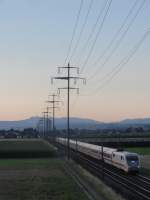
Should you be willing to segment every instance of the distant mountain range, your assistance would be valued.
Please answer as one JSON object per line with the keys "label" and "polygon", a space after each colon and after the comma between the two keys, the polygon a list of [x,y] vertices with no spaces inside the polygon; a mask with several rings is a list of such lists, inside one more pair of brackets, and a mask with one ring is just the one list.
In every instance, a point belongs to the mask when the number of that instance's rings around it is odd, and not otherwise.
{"label": "distant mountain range", "polygon": [[142,127],[144,128],[149,127],[150,129],[150,118],[138,118],[136,119],[126,119],[118,122],[108,123],[101,123],[94,126],[90,128],[94,129],[92,130],[97,129],[122,129],[131,127],[135,128],[136,127]]}
{"label": "distant mountain range", "polygon": [[146,118],[140,119],[142,118],[139,118],[135,119],[126,119],[121,121],[120,123],[125,124],[150,124],[150,118]]}
{"label": "distant mountain range", "polygon": [[[15,121],[0,121],[0,130],[5,129],[7,130],[12,128],[15,129],[22,129],[32,127],[32,128],[36,128],[38,123],[40,119],[40,117],[31,117],[31,118],[23,120]],[[89,126],[95,126],[101,122],[99,122],[94,120],[88,119],[76,118],[72,117],[74,118],[70,118],[70,127],[73,128],[87,128]],[[67,125],[67,121],[66,118],[56,118],[55,121],[56,127],[59,129],[65,129]]]}
{"label": "distant mountain range", "polygon": [[40,118],[38,117],[31,117],[31,118],[23,120],[13,121],[0,121],[0,130],[5,129],[12,129],[10,128],[17,129],[22,129],[32,127],[32,128],[36,128],[38,122]]}
{"label": "distant mountain range", "polygon": [[[136,119],[126,119],[119,122],[108,123],[100,122],[95,120],[80,118],[71,117],[70,120],[70,124],[71,128],[82,128],[94,130],[95,129],[107,129],[118,128],[122,128],[142,126],[142,127],[146,126],[150,126],[150,118]],[[32,127],[32,128],[36,128],[38,123],[40,119],[40,117],[31,117],[31,118],[23,120],[15,121],[0,121],[0,130],[5,129],[12,129],[10,128],[18,129],[22,129]],[[66,118],[56,118],[55,123],[56,121],[56,127],[59,129],[65,129],[67,125],[67,121]]]}

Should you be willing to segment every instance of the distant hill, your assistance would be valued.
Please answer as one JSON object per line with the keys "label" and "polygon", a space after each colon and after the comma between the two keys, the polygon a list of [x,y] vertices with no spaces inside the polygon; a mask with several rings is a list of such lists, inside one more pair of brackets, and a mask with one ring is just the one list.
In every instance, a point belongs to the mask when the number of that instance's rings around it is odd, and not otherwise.
{"label": "distant hill", "polygon": [[123,124],[146,124],[144,125],[149,124],[150,124],[150,118],[146,118],[140,119],[142,118],[138,118],[136,119],[126,119],[121,121],[120,123]]}
{"label": "distant hill", "polygon": [[[99,124],[100,124],[100,122],[93,120],[89,119],[79,118],[71,117],[70,120],[70,127],[73,128],[85,128]],[[57,118],[56,121],[56,127],[58,127],[60,129],[65,129],[67,126],[67,122],[66,118]]]}
{"label": "distant hill", "polygon": [[23,120],[15,121],[0,121],[0,130],[5,129],[12,129],[10,128],[17,129],[22,129],[32,127],[32,128],[36,128],[36,126],[39,120],[39,117],[31,117],[31,118]]}
{"label": "distant hill", "polygon": [[[7,130],[12,128],[15,129],[22,129],[32,127],[32,128],[36,128],[37,125],[39,120],[40,120],[40,117],[31,117],[31,118],[23,120],[15,121],[0,121],[0,130],[4,129],[8,129]],[[76,118],[72,117],[74,118],[70,118],[70,127],[73,128],[86,128],[92,126],[96,126],[94,125],[101,123],[94,120],[88,119]],[[55,121],[56,127],[59,129],[65,129],[67,125],[67,121],[66,118],[56,118]]]}
{"label": "distant hill", "polygon": [[139,118],[135,119],[126,119],[119,122],[108,123],[104,123],[98,124],[95,126],[91,127],[91,129],[122,129],[130,127],[141,127],[145,128],[146,127],[150,127],[150,118]]}
{"label": "distant hill", "polygon": [[[74,128],[87,129],[95,130],[96,129],[115,129],[120,128],[135,127],[139,126],[143,127],[146,126],[150,126],[150,118],[136,119],[126,119],[119,122],[109,123],[100,122],[95,120],[89,119],[79,118],[75,117],[71,117],[70,120],[70,127],[74,129]],[[15,129],[33,128],[36,128],[37,125],[40,118],[41,117],[31,117],[31,118],[23,120],[15,121],[0,121],[0,130],[5,129],[7,130],[12,128]],[[65,129],[67,126],[67,121],[65,117],[63,118],[56,118],[55,121],[57,129]]]}

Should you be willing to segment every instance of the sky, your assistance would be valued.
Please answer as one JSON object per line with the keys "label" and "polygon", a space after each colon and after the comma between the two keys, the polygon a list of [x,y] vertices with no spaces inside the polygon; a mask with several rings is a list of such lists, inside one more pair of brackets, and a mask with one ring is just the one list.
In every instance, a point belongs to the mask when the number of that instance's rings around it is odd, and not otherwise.
{"label": "sky", "polygon": [[[71,91],[71,102],[70,104],[71,116],[95,119],[101,121],[116,121],[127,118],[137,118],[150,117],[150,94],[149,90],[150,80],[149,76],[150,72],[150,35],[148,31],[150,28],[150,0],[71,0],[0,0],[0,92],[1,96],[0,101],[0,120],[18,120],[27,118],[33,116],[40,116],[46,106],[45,102],[48,98],[49,94],[57,93],[57,87],[66,87],[66,81],[60,81],[56,80],[51,85],[51,77],[58,76],[57,71],[57,67],[63,66],[69,62],[72,67],[79,67],[81,73],[78,75],[75,70],[71,70],[72,76],[77,76],[86,78],[86,85],[84,85],[80,79],[76,85],[71,80],[71,87],[80,87],[80,93],[78,96],[75,90]],[[64,105],[60,104],[60,108],[57,112],[57,117],[61,117],[66,116],[66,90],[61,91],[59,99],[63,101]],[[66,72],[64,69],[59,76],[65,76]],[[68,57],[66,55],[70,49]],[[67,57],[67,63],[64,62]],[[81,9],[79,15],[79,7]],[[89,14],[87,14],[89,8]]]}

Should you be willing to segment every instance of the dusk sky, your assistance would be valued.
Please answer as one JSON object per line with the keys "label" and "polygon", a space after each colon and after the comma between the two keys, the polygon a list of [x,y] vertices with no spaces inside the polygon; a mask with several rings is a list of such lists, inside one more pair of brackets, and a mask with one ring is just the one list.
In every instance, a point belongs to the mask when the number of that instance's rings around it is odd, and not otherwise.
{"label": "dusk sky", "polygon": [[[150,0],[83,0],[82,5],[80,0],[0,0],[0,86],[1,95],[0,106],[0,120],[18,120],[27,118],[33,116],[40,116],[46,104],[44,103],[47,99],[48,94],[56,93],[58,87],[66,87],[66,81],[55,81],[51,86],[51,77],[58,76],[57,71],[57,66],[63,66],[67,53],[76,21],[77,15],[81,6],[81,10],[78,22],[73,39],[72,46],[67,62],[69,61],[71,66],[79,67],[81,71],[80,77],[84,77],[88,80],[85,86],[80,80],[76,86],[72,81],[72,87],[80,87],[80,93],[78,97],[75,90],[71,92],[71,116],[95,119],[101,121],[114,121],[126,118],[137,118],[150,117],[150,32]],[[60,99],[64,101],[64,106],[61,106],[57,113],[57,117],[66,116],[66,92],[64,91],[60,94]],[[72,73],[75,77],[77,72],[73,69]],[[96,21],[101,12],[100,21]],[[84,20],[87,15],[87,21]],[[89,14],[87,14],[89,8]]]}

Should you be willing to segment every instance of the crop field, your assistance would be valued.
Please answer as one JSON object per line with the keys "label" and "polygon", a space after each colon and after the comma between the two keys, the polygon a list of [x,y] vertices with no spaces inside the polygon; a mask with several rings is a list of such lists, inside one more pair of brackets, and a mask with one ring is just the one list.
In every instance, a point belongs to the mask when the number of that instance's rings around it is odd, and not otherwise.
{"label": "crop field", "polygon": [[133,148],[129,148],[125,149],[128,150],[128,151],[137,153],[141,155],[150,155],[150,147],[131,147]]}
{"label": "crop field", "polygon": [[40,139],[1,139],[0,142],[0,157],[3,158],[12,158],[22,157],[20,158],[26,157],[47,157],[52,156],[55,154],[55,150],[47,141]]}
{"label": "crop field", "polygon": [[41,139],[8,139],[6,140],[0,140],[0,195],[0,199],[5,200],[49,200],[47,199],[56,200],[78,200],[76,199],[86,200],[87,198],[76,184],[72,179],[66,172],[64,168],[64,161],[56,157],[56,149],[46,141]]}
{"label": "crop field", "polygon": [[49,200],[47,199],[56,200],[75,200],[79,199],[82,200],[86,200],[87,198],[73,180],[66,173],[63,167],[63,161],[57,158],[43,158],[37,159],[1,159],[0,162],[0,199],[7,200]]}

